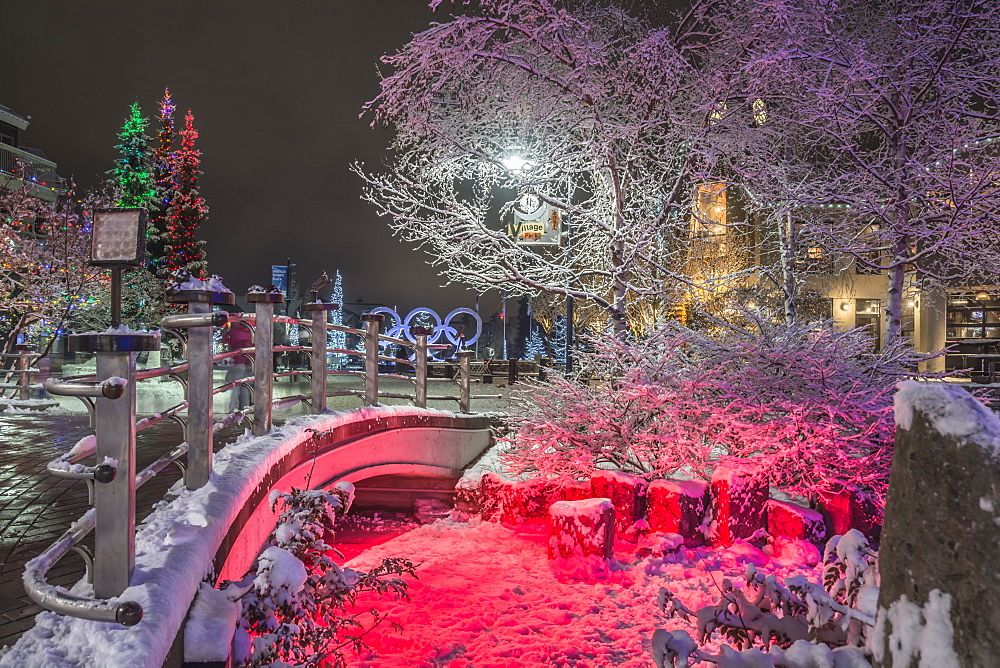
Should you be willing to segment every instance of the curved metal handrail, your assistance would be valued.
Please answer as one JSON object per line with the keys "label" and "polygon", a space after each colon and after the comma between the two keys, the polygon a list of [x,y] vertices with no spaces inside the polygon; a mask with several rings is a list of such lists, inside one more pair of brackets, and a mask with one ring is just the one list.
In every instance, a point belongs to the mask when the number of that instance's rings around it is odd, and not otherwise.
{"label": "curved metal handrail", "polygon": [[36,603],[49,611],[95,621],[112,622],[132,627],[141,621],[144,611],[139,603],[129,601],[119,602],[74,595],[63,588],[48,583],[45,579],[48,570],[83,539],[96,525],[96,510],[91,509],[69,527],[59,539],[37,557],[27,562],[22,579],[26,593]]}

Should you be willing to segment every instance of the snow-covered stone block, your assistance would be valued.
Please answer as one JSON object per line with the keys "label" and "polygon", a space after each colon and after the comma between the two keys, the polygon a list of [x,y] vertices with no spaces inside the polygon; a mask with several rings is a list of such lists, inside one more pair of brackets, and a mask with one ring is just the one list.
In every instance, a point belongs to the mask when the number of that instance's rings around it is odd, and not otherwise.
{"label": "snow-covered stone block", "polygon": [[455,509],[468,514],[478,514],[481,510],[481,490],[482,484],[481,479],[476,480],[467,478],[462,478],[457,483],[455,489]]}
{"label": "snow-covered stone block", "polygon": [[827,493],[819,495],[819,503],[829,536],[842,535],[855,528],[862,533],[871,541],[877,543],[881,534],[883,515],[874,501],[868,493],[854,486],[850,486],[841,491]]}
{"label": "snow-covered stone block", "polygon": [[593,498],[593,494],[591,489],[591,485],[589,481],[571,481],[563,484],[564,499],[569,501]]}
{"label": "snow-covered stone block", "polygon": [[962,388],[946,383],[922,383],[907,381],[901,384],[893,402],[897,427],[885,512],[885,524],[878,556],[880,585],[875,636],[871,645],[878,665],[907,666],[997,666],[1000,655],[1000,578],[996,577],[1000,540],[1000,418]]}
{"label": "snow-covered stone block", "polygon": [[756,476],[750,468],[728,465],[721,465],[714,470],[711,482],[711,522],[707,536],[714,545],[729,546],[736,540],[763,540],[766,533],[765,516],[769,492],[767,483],[763,476]]}
{"label": "snow-covered stone block", "polygon": [[643,557],[651,556],[659,558],[683,556],[685,544],[685,538],[677,533],[655,532],[643,536],[637,541],[636,554]]}
{"label": "snow-covered stone block", "polygon": [[498,475],[491,472],[487,472],[482,476],[480,490],[481,517],[484,521],[499,522],[501,518],[503,503],[501,494],[506,482]]}
{"label": "snow-covered stone block", "polygon": [[525,524],[543,524],[547,521],[549,508],[554,502],[563,500],[564,492],[562,486],[556,482],[542,479],[532,479],[513,482],[508,481],[501,490],[502,509],[501,518],[503,523],[516,525]]}
{"label": "snow-covered stone block", "polygon": [[769,499],[767,503],[767,524],[769,536],[798,540],[802,540],[817,544],[824,542],[826,538],[826,530],[824,518],[818,511],[793,503]]}
{"label": "snow-covered stone block", "polygon": [[691,480],[656,480],[648,486],[647,501],[648,507],[647,518],[652,531],[678,534],[683,537],[686,546],[691,547],[703,544],[704,538],[701,530],[710,497],[709,483],[705,481]]}
{"label": "snow-covered stone block", "polygon": [[592,498],[583,500],[569,501],[556,501],[549,509],[550,528],[549,541],[549,558],[566,558],[595,556],[608,560],[613,554],[615,517],[616,510],[611,500],[607,498]]}
{"label": "snow-covered stone block", "polygon": [[640,478],[618,471],[598,471],[591,476],[591,492],[594,498],[606,498],[610,499],[615,509],[615,530],[619,536],[628,537],[633,534],[632,529],[635,522],[645,517],[647,483]]}

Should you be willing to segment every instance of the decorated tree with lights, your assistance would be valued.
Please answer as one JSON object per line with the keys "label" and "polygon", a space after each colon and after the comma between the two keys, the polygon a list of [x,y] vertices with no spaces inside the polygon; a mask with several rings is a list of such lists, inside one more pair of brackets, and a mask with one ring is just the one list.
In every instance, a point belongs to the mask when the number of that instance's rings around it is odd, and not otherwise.
{"label": "decorated tree with lights", "polygon": [[180,271],[200,277],[205,275],[207,264],[203,248],[204,242],[196,238],[197,231],[207,218],[208,208],[203,198],[199,195],[198,180],[200,173],[200,152],[196,147],[198,133],[194,126],[194,114],[189,110],[185,117],[185,127],[180,133],[181,145],[175,156],[174,162],[175,166],[174,177],[176,188],[168,213],[164,268],[169,273]]}
{"label": "decorated tree with lights", "polygon": [[164,241],[167,231],[167,217],[174,195],[175,188],[173,156],[176,137],[174,116],[175,108],[169,89],[165,89],[163,97],[159,105],[158,121],[159,125],[153,155],[153,169],[155,196],[151,203],[149,226],[147,233],[147,263],[153,273],[157,273],[162,269],[164,262]]}
{"label": "decorated tree with lights", "polygon": [[26,182],[17,185],[0,179],[0,279],[0,338],[3,353],[9,353],[21,337],[29,338],[39,352],[46,354],[57,336],[76,311],[95,300],[94,294],[103,280],[101,271],[88,265],[90,240],[90,211],[94,205],[106,205],[108,200],[96,195],[76,197],[71,189],[67,196],[54,203],[35,198]]}
{"label": "decorated tree with lights", "polygon": [[[382,59],[391,71],[381,79],[381,93],[366,106],[376,124],[394,129],[393,160],[382,174],[355,168],[367,183],[366,198],[385,214],[397,235],[422,247],[448,280],[468,284],[478,291],[505,290],[512,296],[546,293],[575,297],[581,305],[592,304],[624,334],[629,304],[683,290],[693,282],[684,273],[692,197],[704,156],[696,150],[708,126],[697,83],[700,52],[711,47],[718,26],[709,21],[714,3],[697,1],[669,30],[654,12],[632,14],[595,0],[568,3],[555,0],[483,0],[474,11],[419,32],[403,49]],[[515,243],[500,220],[511,215],[510,201],[529,193],[571,220],[570,236],[560,245],[532,248]]]}
{"label": "decorated tree with lights", "polygon": [[119,142],[117,149],[120,154],[111,173],[116,195],[115,205],[122,207],[140,207],[149,208],[155,198],[155,188],[153,172],[151,166],[151,156],[146,133],[149,121],[142,115],[139,103],[132,103],[128,116],[119,135]]}
{"label": "decorated tree with lights", "polygon": [[[332,302],[337,304],[341,307],[329,312],[329,324],[343,327],[343,282],[342,275],[336,270],[331,298]],[[346,332],[330,329],[327,335],[327,348],[346,349]],[[347,359],[347,355],[343,353],[332,353],[330,356],[334,366],[338,369],[342,368]]]}

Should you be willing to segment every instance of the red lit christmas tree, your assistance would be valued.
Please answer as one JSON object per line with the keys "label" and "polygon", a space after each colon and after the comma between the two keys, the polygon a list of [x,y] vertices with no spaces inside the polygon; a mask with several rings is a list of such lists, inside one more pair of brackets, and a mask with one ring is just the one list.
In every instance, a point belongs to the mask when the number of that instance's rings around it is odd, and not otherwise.
{"label": "red lit christmas tree", "polygon": [[168,273],[187,272],[199,278],[204,277],[207,264],[203,248],[204,242],[195,238],[197,230],[207,218],[208,208],[198,190],[200,151],[195,148],[198,133],[193,124],[193,113],[189,110],[185,117],[185,128],[180,132],[181,146],[174,158],[174,173],[175,189],[167,217],[164,266]]}

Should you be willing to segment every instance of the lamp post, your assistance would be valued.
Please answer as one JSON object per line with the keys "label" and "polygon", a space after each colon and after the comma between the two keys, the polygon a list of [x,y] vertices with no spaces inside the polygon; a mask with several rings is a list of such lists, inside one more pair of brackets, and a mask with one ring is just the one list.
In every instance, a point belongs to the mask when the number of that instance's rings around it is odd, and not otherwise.
{"label": "lamp post", "polygon": [[[97,354],[96,380],[101,384],[114,384],[121,387],[121,392],[111,395],[105,393],[97,398],[95,411],[96,457],[98,462],[115,462],[109,471],[99,477],[95,474],[94,501],[96,516],[93,578],[95,595],[100,598],[118,596],[128,587],[134,567],[135,551],[135,352],[159,349],[159,334],[118,330],[94,334],[74,334],[69,337],[68,347],[71,352],[93,352]],[[122,268],[142,265],[145,252],[145,233],[148,220],[147,210],[140,208],[108,208],[94,210],[90,265],[110,267],[112,271],[111,300],[112,329],[122,324],[121,292]]]}
{"label": "lamp post", "polygon": [[[546,238],[544,220],[540,228],[535,222],[530,233],[522,235],[520,227],[516,223],[512,230],[515,243],[521,245],[548,245],[561,243],[561,235],[556,235],[555,240]],[[573,321],[574,301],[572,294],[567,289],[566,300],[566,372],[568,376],[573,371],[573,353],[574,331]],[[516,149],[511,149],[500,162],[509,172],[520,173],[530,170],[536,163],[522,156]],[[538,212],[542,212],[543,219],[547,208],[536,195],[527,194],[521,198],[515,208],[536,219],[538,218]],[[572,258],[570,213],[566,211],[565,222],[566,254],[567,262],[571,264]],[[570,179],[568,195],[568,201],[571,207],[573,199],[573,185]]]}
{"label": "lamp post", "polygon": [[111,290],[111,327],[119,327],[122,319],[122,271],[124,267],[141,265],[145,255],[145,233],[148,222],[148,211],[143,208],[103,208],[94,210],[92,232],[91,265],[110,267],[112,273]]}

